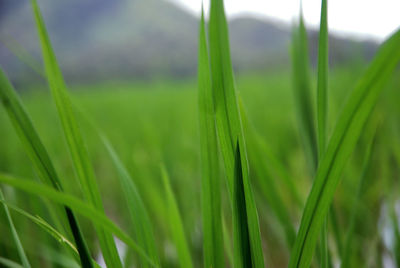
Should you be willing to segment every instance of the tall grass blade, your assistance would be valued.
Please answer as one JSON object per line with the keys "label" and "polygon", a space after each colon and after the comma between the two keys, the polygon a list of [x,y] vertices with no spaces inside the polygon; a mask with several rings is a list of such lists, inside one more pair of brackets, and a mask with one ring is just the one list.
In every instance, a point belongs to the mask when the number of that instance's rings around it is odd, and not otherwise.
{"label": "tall grass blade", "polygon": [[317,91],[317,121],[318,145],[319,159],[321,159],[324,152],[325,151],[327,136],[326,130],[327,126],[327,105],[328,71],[328,31],[327,4],[327,0],[322,0],[321,10],[320,29],[319,33],[318,62],[318,68]]}
{"label": "tall grass blade", "polygon": [[29,180],[8,176],[10,175],[0,174],[0,182],[14,187],[21,190],[39,197],[46,198],[55,202],[69,207],[73,210],[91,221],[108,232],[113,234],[143,257],[154,267],[160,267],[152,261],[142,248],[137,245],[129,236],[114,223],[101,211],[71,195],[57,191],[47,186]]}
{"label": "tall grass blade", "polygon": [[4,196],[2,191],[0,188],[0,202],[2,202],[3,208],[5,212],[7,220],[11,230],[12,236],[16,245],[19,257],[21,261],[24,268],[30,268],[31,266],[28,259],[26,254],[19,237],[18,233],[16,229],[10,213],[7,205],[4,204]]}
{"label": "tall grass blade", "polygon": [[311,174],[313,174],[317,166],[317,159],[318,155],[316,134],[315,131],[313,107],[311,98],[310,71],[309,56],[308,49],[307,34],[304,22],[302,10],[300,14],[299,25],[293,28],[292,37],[292,46],[291,50],[292,62],[293,84],[296,114],[299,124],[300,132],[306,156],[306,158]]}
{"label": "tall grass blade", "polygon": [[[246,214],[236,214],[244,217],[240,222],[248,222],[243,226],[234,227],[234,230],[238,230],[243,227],[247,227],[248,237],[249,241],[234,241],[235,247],[244,249],[247,245],[250,247],[252,267],[264,267],[264,263],[262,249],[258,216],[252,191],[249,176],[246,148],[237,101],[230,53],[227,23],[224,10],[223,0],[212,0],[211,4],[209,30],[210,54],[212,85],[216,118],[217,133],[223,158],[230,191],[233,198],[239,197],[233,194],[233,184],[237,183],[235,174],[238,166],[236,159],[238,150],[240,150],[240,156],[241,176],[242,182],[238,184],[243,188],[243,204],[246,208]],[[232,200],[233,205],[238,204],[238,200]],[[239,238],[239,234],[234,234],[234,237]],[[239,266],[239,262],[234,265]],[[241,246],[237,243],[243,243]]]}
{"label": "tall grass blade", "polygon": [[364,125],[368,118],[372,110],[385,83],[389,78],[398,63],[400,59],[400,30],[398,30],[382,45],[374,59],[351,94],[342,111],[339,117],[326,151],[319,165],[315,179],[304,210],[299,231],[296,240],[290,259],[289,267],[309,267],[311,262],[318,235],[331,203],[343,169],[358,140]]}
{"label": "tall grass blade", "polygon": [[168,213],[168,221],[173,239],[178,253],[180,265],[183,268],[188,268],[193,267],[193,264],[189,248],[185,234],[181,216],[178,206],[176,202],[174,194],[170,184],[169,177],[166,170],[164,166],[161,166],[161,173],[165,190],[166,198],[166,206]]}
{"label": "tall grass blade", "polygon": [[[68,95],[63,77],[54,53],[38,6],[36,0],[31,0],[38,33],[41,44],[47,79],[55,101],[65,136],[75,169],[79,179],[85,198],[99,210],[104,211],[104,210],[98,187],[85,145],[73,113],[71,102]],[[110,233],[100,228],[95,223],[95,228],[97,233],[104,258],[107,266],[117,268],[122,266],[113,237]]]}
{"label": "tall grass blade", "polygon": [[[321,12],[319,36],[318,51],[318,68],[317,91],[317,125],[318,161],[320,161],[324,153],[326,144],[327,112],[327,97],[328,75],[328,41],[327,0],[322,0],[321,5]],[[322,227],[321,238],[321,242],[320,251],[321,249],[320,267],[324,268],[328,267],[328,247],[327,222],[326,220]]]}
{"label": "tall grass blade", "polygon": [[[53,164],[30,118],[17,94],[1,68],[0,69],[0,98],[18,135],[22,142],[27,153],[32,161],[41,181],[59,191],[63,191],[62,184],[57,174]],[[76,218],[72,212],[68,207],[64,207],[64,212],[60,211],[58,213],[49,205],[49,209],[56,226],[60,226],[61,224],[59,219],[69,225],[75,240],[79,253],[82,265],[89,267],[91,266],[91,259],[90,254]]]}
{"label": "tall grass blade", "polygon": [[202,9],[199,36],[198,81],[198,92],[199,114],[200,133],[202,184],[202,203],[203,235],[204,267],[225,267],[221,209],[221,196],[218,151],[215,122],[214,104],[211,85],[210,69],[205,28],[204,13]]}

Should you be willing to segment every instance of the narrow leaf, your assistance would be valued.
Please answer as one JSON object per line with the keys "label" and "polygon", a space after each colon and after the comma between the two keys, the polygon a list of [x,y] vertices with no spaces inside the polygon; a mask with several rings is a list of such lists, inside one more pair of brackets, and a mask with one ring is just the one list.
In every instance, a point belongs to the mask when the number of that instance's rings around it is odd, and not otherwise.
{"label": "narrow leaf", "polygon": [[216,133],[214,107],[211,84],[209,60],[205,29],[204,14],[202,10],[199,36],[198,81],[198,92],[199,112],[200,132],[202,183],[202,198],[203,234],[204,267],[224,267],[224,253],[221,210],[221,197],[218,148]]}
{"label": "narrow leaf", "polygon": [[[327,0],[322,0],[321,5],[321,13],[319,34],[318,53],[318,69],[317,92],[317,116],[318,160],[319,162],[324,153],[326,144],[327,110],[327,96],[328,74],[328,37],[327,8]],[[327,223],[327,219],[322,227],[321,238],[321,242],[320,251],[321,249],[320,267],[324,268],[328,267],[328,244]]]}
{"label": "narrow leaf", "polygon": [[[85,198],[99,210],[104,211],[102,202],[92,166],[90,162],[88,153],[73,113],[71,102],[68,95],[63,77],[54,53],[38,6],[36,0],[31,0],[38,33],[41,44],[47,79],[56,105],[73,163],[81,185]],[[100,228],[95,223],[95,227],[99,240],[100,244],[107,266],[117,268],[122,266],[113,237],[110,233]]]}
{"label": "narrow leaf", "polygon": [[[47,151],[44,146],[27,112],[17,94],[1,68],[0,69],[0,98],[21,141],[36,170],[41,181],[59,191],[63,191],[62,185]],[[78,249],[81,262],[85,267],[91,267],[91,257],[85,241],[81,232],[80,227],[76,218],[72,212],[68,207],[64,207],[64,212],[59,211],[58,213],[49,206],[50,213],[57,227],[61,226],[60,221],[68,223],[74,237]]]}
{"label": "narrow leaf", "polygon": [[30,268],[31,266],[29,262],[26,254],[21,242],[17,231],[15,227],[11,216],[9,211],[8,206],[3,203],[5,200],[4,201],[4,196],[2,191],[0,188],[0,203],[1,201],[6,215],[7,220],[11,230],[12,236],[16,245],[18,253],[19,256],[21,261],[24,268]]}
{"label": "narrow leaf", "polygon": [[112,233],[143,257],[154,267],[158,267],[147,255],[142,248],[137,245],[129,236],[114,223],[101,211],[69,194],[59,192],[47,186],[29,180],[12,177],[4,174],[0,174],[0,182],[37,196],[49,199],[55,202],[69,207],[78,213],[91,221],[110,233]]}
{"label": "narrow leaf", "polygon": [[168,175],[166,169],[162,165],[161,170],[165,190],[166,198],[166,207],[167,211],[169,228],[170,230],[178,253],[180,265],[183,268],[188,268],[193,267],[192,259],[191,256],[184,230],[181,216],[176,202],[175,197],[170,184]]}
{"label": "narrow leaf", "polygon": [[390,77],[400,59],[400,30],[398,30],[381,46],[376,56],[355,88],[352,92],[339,117],[328,146],[326,152],[321,160],[312,189],[309,195],[303,214],[300,227],[293,250],[291,255],[289,267],[309,267],[311,262],[317,239],[323,223],[331,203],[343,169],[348,159],[354,148],[364,126],[372,110],[385,83]]}
{"label": "narrow leaf", "polygon": [[[250,182],[246,149],[237,100],[230,54],[228,28],[223,4],[223,0],[212,0],[211,5],[209,30],[210,52],[211,72],[217,131],[221,152],[222,152],[229,189],[232,196],[232,207],[239,202],[233,199],[239,196],[233,194],[233,184],[236,179],[235,174],[238,165],[236,160],[238,143],[240,148],[241,174],[240,178],[244,181],[239,184],[243,186],[243,194],[242,205],[246,207],[246,215],[239,214],[247,218],[241,219],[240,223],[248,222],[243,226],[239,226],[233,230],[240,230],[237,228],[248,228],[248,237],[249,241],[234,241],[234,246],[238,248],[245,249],[246,245],[250,247],[252,267],[264,267],[264,264],[258,216]],[[234,238],[240,238],[239,234],[234,234]],[[240,267],[238,262],[234,264]]]}

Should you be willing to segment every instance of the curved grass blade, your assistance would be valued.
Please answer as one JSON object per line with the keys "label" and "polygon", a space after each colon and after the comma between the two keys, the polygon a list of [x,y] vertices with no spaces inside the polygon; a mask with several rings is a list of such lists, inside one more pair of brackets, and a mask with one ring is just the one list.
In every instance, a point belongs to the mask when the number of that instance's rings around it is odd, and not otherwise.
{"label": "curved grass blade", "polygon": [[[47,79],[55,102],[73,163],[81,185],[85,198],[99,210],[104,211],[104,209],[92,166],[90,162],[88,153],[84,143],[77,123],[74,116],[70,99],[67,92],[65,83],[54,53],[36,0],[31,0],[34,15],[39,37],[41,44]],[[101,249],[107,266],[117,268],[122,268],[122,264],[118,254],[114,240],[110,233],[100,228],[95,224],[95,228],[98,236]]]}
{"label": "curved grass blade", "polygon": [[0,258],[0,264],[3,265],[5,266],[3,267],[14,268],[24,268],[24,266],[20,265],[20,264],[8,259],[1,257]]}
{"label": "curved grass blade", "polygon": [[338,120],[325,154],[321,160],[312,189],[309,195],[303,214],[300,227],[290,259],[289,267],[309,267],[311,262],[317,239],[322,225],[332,201],[335,190],[339,182],[342,171],[348,159],[354,148],[364,126],[372,110],[385,83],[389,78],[398,63],[400,59],[400,30],[397,30],[380,48],[376,56],[363,76],[351,94],[342,111]]}
{"label": "curved grass blade", "polygon": [[168,213],[168,221],[170,228],[171,233],[178,253],[180,265],[183,268],[189,268],[193,267],[193,264],[184,230],[181,216],[172,190],[167,172],[164,166],[161,166],[161,173],[165,190],[166,196],[166,206]]}
{"label": "curved grass blade", "polygon": [[[232,197],[233,210],[240,208],[233,206],[238,204],[238,200],[233,200],[237,195],[233,194],[233,185],[237,178],[244,180],[238,184],[243,190],[243,194],[242,205],[246,207],[246,216],[240,212],[233,212],[241,216],[245,216],[245,219],[241,219],[240,223],[247,222],[244,226],[233,227],[235,231],[243,227],[247,228],[249,242],[234,240],[234,247],[244,249],[251,254],[252,267],[264,267],[264,262],[261,242],[261,238],[257,211],[250,183],[247,156],[244,136],[238,107],[229,47],[228,28],[223,5],[223,0],[212,0],[211,4],[209,30],[210,54],[212,85],[216,119],[217,133],[224,162],[229,189]],[[238,150],[240,150],[240,165],[241,169],[240,176],[235,176],[238,164],[236,160]],[[234,234],[234,237],[239,238],[239,234]],[[239,220],[234,222],[238,224]],[[238,262],[234,265],[240,265]]]}
{"label": "curved grass blade", "polygon": [[8,223],[10,227],[13,238],[17,248],[18,254],[24,268],[30,268],[31,266],[21,242],[17,231],[14,224],[10,213],[7,205],[4,204],[4,196],[2,191],[0,188],[0,202],[2,202],[3,203],[3,207],[5,212]]}
{"label": "curved grass blade", "polygon": [[48,223],[43,219],[38,216],[34,216],[24,210],[17,207],[8,203],[3,200],[0,200],[1,203],[6,207],[11,209],[27,218],[33,222],[49,234],[64,246],[70,251],[77,257],[79,257],[79,254],[77,248],[64,236]]}
{"label": "curved grass blade", "polygon": [[[100,134],[103,142],[119,175],[119,179],[127,203],[131,218],[131,223],[133,227],[136,239],[138,245],[142,247],[147,254],[158,267],[159,265],[159,257],[158,255],[154,237],[152,224],[142,199],[134,182],[130,175],[122,163],[111,144],[104,135]],[[140,267],[150,267],[146,259],[140,256]]]}
{"label": "curved grass blade", "polygon": [[142,248],[137,245],[129,236],[114,223],[101,211],[71,195],[57,191],[49,187],[29,180],[12,177],[4,174],[0,174],[0,182],[12,186],[16,188],[37,196],[46,198],[63,205],[69,207],[78,213],[104,229],[113,234],[143,257],[154,267],[158,267],[147,255]]}
{"label": "curved grass blade", "polygon": [[[74,105],[75,111],[76,109],[80,117],[85,120],[87,124],[94,130],[96,135],[100,138],[116,169],[121,186],[129,211],[137,244],[144,249],[147,255],[151,258],[153,262],[159,265],[160,263],[154,236],[153,231],[153,226],[142,198],[133,179],[117,154],[111,143],[105,134],[98,128],[90,117],[81,109],[76,105]],[[146,259],[140,261],[141,267],[147,267],[148,264]],[[128,253],[125,259],[131,262],[131,258],[133,254]],[[125,261],[124,266],[128,265]]]}
{"label": "curved grass blade", "polygon": [[221,209],[221,197],[218,148],[216,133],[214,107],[211,84],[210,70],[205,28],[204,13],[202,9],[199,35],[198,92],[199,114],[201,155],[202,185],[203,246],[204,258],[204,267],[225,267],[224,254]]}
{"label": "curved grass blade", "polygon": [[[60,191],[63,191],[62,184],[57,174],[53,164],[33,124],[20,99],[1,68],[0,69],[0,97],[18,135],[38,174],[38,175],[42,182]],[[90,254],[76,218],[72,212],[68,207],[64,208],[64,212],[60,211],[56,212],[50,205],[49,210],[57,227],[61,226],[60,220],[66,224],[68,222],[78,249],[81,263],[86,267],[91,267],[91,259]]]}

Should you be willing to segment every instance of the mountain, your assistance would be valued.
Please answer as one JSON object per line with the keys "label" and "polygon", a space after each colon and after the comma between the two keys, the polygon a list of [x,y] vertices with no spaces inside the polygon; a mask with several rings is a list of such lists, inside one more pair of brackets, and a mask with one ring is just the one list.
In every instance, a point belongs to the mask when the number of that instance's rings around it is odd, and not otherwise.
{"label": "mountain", "polygon": [[[66,1],[38,0],[57,56],[68,81],[86,81],[118,79],[148,79],[159,76],[185,77],[195,75],[197,62],[197,41],[198,19],[172,3],[164,0],[70,0]],[[235,70],[242,71],[262,70],[289,65],[288,47],[290,40],[290,26],[270,20],[247,17],[239,17],[229,22],[230,30],[232,59]],[[40,51],[30,7],[29,1],[0,0],[0,40],[17,50],[20,44],[36,59],[40,59]],[[370,42],[363,42],[331,36],[330,40],[331,58],[333,64],[349,61],[357,57],[369,59],[376,49],[377,44]],[[37,77],[26,65],[18,60],[4,44],[0,44],[0,63],[15,81],[29,82]],[[309,33],[311,58],[314,63],[316,58],[318,33],[312,29]]]}

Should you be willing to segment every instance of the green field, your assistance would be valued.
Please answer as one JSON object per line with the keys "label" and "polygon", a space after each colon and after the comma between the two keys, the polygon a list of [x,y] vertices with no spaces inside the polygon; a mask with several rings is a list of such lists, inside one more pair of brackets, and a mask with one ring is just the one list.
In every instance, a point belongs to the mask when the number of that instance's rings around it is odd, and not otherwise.
{"label": "green field", "polygon": [[[202,253],[200,192],[201,180],[199,148],[199,134],[196,79],[189,79],[184,81],[172,81],[164,80],[136,83],[108,83],[97,85],[77,85],[71,87],[71,94],[75,102],[109,138],[139,188],[153,221],[159,251],[165,267],[177,265],[178,261],[171,247],[170,236],[165,225],[165,203],[159,163],[164,163],[169,173],[183,219],[185,229],[196,266],[200,266]],[[265,143],[267,149],[285,169],[285,171],[295,183],[304,203],[312,182],[307,166],[296,122],[290,72],[280,72],[237,76],[237,86],[252,124]],[[382,189],[396,182],[400,158],[399,125],[397,119],[400,111],[396,101],[399,97],[399,79],[394,78],[387,88],[372,116],[379,121],[378,137],[368,177],[369,182],[363,195],[364,206],[356,220],[363,228],[357,229],[353,239],[366,247],[356,249],[353,255],[356,261],[361,261],[376,250],[380,229],[377,225],[377,218],[387,197]],[[74,173],[55,108],[46,85],[25,89],[21,95],[39,133],[70,193],[80,196]],[[108,216],[129,231],[129,220],[115,169],[97,134],[84,119],[80,122],[95,171]],[[251,171],[251,179],[255,186],[256,201],[260,218],[261,232],[265,246],[266,258],[271,267],[284,266],[290,252],[284,242],[283,230],[273,214],[263,191],[259,186],[258,177]],[[4,173],[14,174],[24,178],[33,178],[37,176],[5,112],[1,108],[0,170]],[[338,213],[339,225],[343,240],[349,225],[349,214],[355,202],[354,196],[362,171],[364,147],[361,143],[348,164],[336,194],[334,206]],[[362,73],[362,66],[352,68],[344,67],[334,69],[330,75],[332,82],[329,89],[330,104],[328,129],[332,129],[336,118],[355,83],[353,77]],[[15,218],[17,229],[21,229],[21,239],[36,266],[47,258],[57,258],[52,251],[43,250],[49,243],[55,247],[60,247],[48,234],[16,213]],[[44,217],[48,214],[36,197],[17,192],[7,187],[6,192],[14,202],[32,214]],[[300,222],[301,210],[296,208],[286,186],[266,158],[261,161],[271,168],[285,202],[290,211],[293,222]],[[4,235],[1,251],[15,257],[15,247],[8,231],[2,231]],[[89,221],[82,219],[82,225],[91,245],[95,243],[95,234]],[[225,198],[226,223],[230,226],[229,206],[225,187]],[[94,244],[92,250],[95,257],[98,253]],[[4,230],[8,228],[4,221],[0,227]],[[252,166],[252,153],[248,158]],[[332,250],[337,254],[333,241]]]}
{"label": "green field", "polygon": [[306,30],[301,13],[298,25],[294,26],[290,48],[292,68],[234,74],[230,57],[228,30],[222,0],[212,0],[207,32],[203,15],[199,30],[198,78],[173,79],[164,78],[136,81],[109,81],[82,85],[65,83],[36,0],[31,0],[42,51],[46,83],[26,85],[16,90],[0,68],[0,184],[0,267],[183,267],[255,267],[322,267],[400,267],[399,193],[400,141],[399,107],[400,91],[400,29],[382,44],[371,62],[358,61],[332,67],[328,62],[327,1],[322,0],[317,65],[314,69],[309,62]]}

